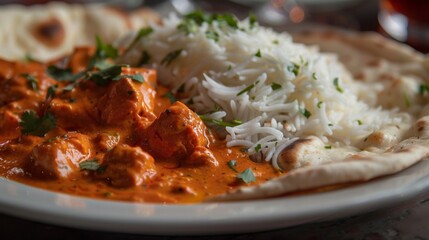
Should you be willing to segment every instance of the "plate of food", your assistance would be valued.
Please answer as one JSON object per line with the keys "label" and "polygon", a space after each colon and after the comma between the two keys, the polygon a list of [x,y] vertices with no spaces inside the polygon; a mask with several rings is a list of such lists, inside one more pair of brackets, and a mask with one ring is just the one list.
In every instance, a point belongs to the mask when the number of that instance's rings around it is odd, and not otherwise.
{"label": "plate of food", "polygon": [[[149,19],[136,14],[133,21],[125,17],[129,31],[118,33],[102,24],[106,11],[94,17],[88,7],[54,4],[48,8],[32,7],[19,10],[26,12],[23,22],[28,40],[22,42],[22,33],[11,34],[1,51],[0,121],[0,211],[35,220],[79,228],[150,234],[216,234],[259,231],[348,216],[397,203],[428,188],[429,122],[427,99],[429,95],[429,62],[423,54],[373,33],[334,31],[303,32],[292,35],[260,26],[254,16],[241,20],[230,14],[214,14],[196,11],[180,17],[173,14],[161,19],[152,12]],[[79,34],[89,34],[97,40],[91,42]]]}

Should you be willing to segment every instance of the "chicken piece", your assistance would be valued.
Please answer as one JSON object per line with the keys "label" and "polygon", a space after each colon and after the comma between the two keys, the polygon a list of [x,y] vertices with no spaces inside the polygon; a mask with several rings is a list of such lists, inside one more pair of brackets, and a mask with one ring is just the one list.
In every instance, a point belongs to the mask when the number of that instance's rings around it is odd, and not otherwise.
{"label": "chicken piece", "polygon": [[98,134],[95,140],[96,148],[103,152],[106,152],[111,150],[118,144],[120,139],[120,135],[117,133],[113,134],[102,133]]}
{"label": "chicken piece", "polygon": [[218,166],[219,164],[212,152],[208,149],[202,146],[196,146],[192,154],[184,161],[184,165],[191,166],[198,166],[205,165]]}
{"label": "chicken piece", "polygon": [[19,126],[19,117],[11,112],[12,111],[1,111],[0,114],[0,143],[1,143],[7,140],[13,139],[19,136],[20,135]]}
{"label": "chicken piece", "polygon": [[156,92],[154,88],[156,74],[154,70],[149,70],[124,68],[122,73],[126,75],[141,74],[144,79],[143,83],[138,82],[126,77],[118,81],[111,83],[105,95],[99,100],[98,107],[101,121],[110,125],[116,125],[128,120],[136,119],[140,117],[146,118],[152,121],[156,118],[153,112],[154,106],[154,101]]}
{"label": "chicken piece", "polygon": [[145,139],[147,145],[151,152],[166,160],[175,162],[183,160],[191,155],[197,147],[205,147],[208,143],[207,130],[201,119],[191,110],[182,103],[180,102],[176,102],[165,111],[146,130]]}
{"label": "chicken piece", "polygon": [[78,99],[72,102],[68,99],[54,98],[49,104],[49,111],[55,116],[58,126],[65,129],[74,129],[88,127],[92,123],[96,124],[96,120],[94,120],[90,114],[88,109],[91,109],[87,100],[85,99]]}
{"label": "chicken piece", "polygon": [[147,153],[143,151],[138,147],[133,147],[123,144],[118,145],[105,155],[101,167],[104,171],[99,176],[106,180],[109,184],[115,187],[122,188],[137,186],[149,180],[156,174],[156,170],[153,157]]}
{"label": "chicken piece", "polygon": [[79,167],[79,163],[88,159],[91,153],[91,145],[88,136],[78,133],[68,133],[68,134],[48,140],[36,146],[30,154],[27,169],[30,174],[35,177],[50,179],[54,179],[67,178],[72,173],[80,170]]}

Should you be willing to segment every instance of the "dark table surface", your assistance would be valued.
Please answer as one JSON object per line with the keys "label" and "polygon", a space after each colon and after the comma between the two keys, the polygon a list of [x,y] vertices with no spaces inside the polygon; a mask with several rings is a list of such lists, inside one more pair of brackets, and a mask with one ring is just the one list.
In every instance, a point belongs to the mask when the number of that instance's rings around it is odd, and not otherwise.
{"label": "dark table surface", "polygon": [[[338,220],[320,223],[313,223],[265,232],[247,234],[197,237],[174,237],[150,236],[103,232],[75,229],[35,222],[7,215],[0,214],[1,239],[26,239],[30,238],[43,239],[102,239],[106,240],[113,239],[150,239],[154,240],[199,238],[216,240],[227,239],[247,240],[256,239],[355,239],[377,240],[382,239],[429,239],[429,192],[424,192],[396,206]],[[306,9],[312,15],[310,20],[361,31],[377,31],[377,14],[378,6],[377,1],[361,1],[357,4],[344,7],[340,9],[318,11],[314,9]],[[214,11],[233,11],[237,14],[242,14],[249,8],[225,1],[220,4],[215,5],[209,1],[201,1],[200,7]],[[334,22],[329,17],[333,11],[339,11],[341,16],[348,16],[347,20]],[[293,28],[300,25],[292,24],[286,25],[274,25],[273,27],[281,29]],[[145,1],[153,7],[159,7],[159,1]]]}

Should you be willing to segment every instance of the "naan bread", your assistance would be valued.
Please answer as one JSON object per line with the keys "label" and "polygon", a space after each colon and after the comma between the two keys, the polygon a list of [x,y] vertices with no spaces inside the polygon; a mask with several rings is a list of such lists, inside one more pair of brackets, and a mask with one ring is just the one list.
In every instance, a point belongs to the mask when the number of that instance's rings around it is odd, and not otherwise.
{"label": "naan bread", "polygon": [[3,6],[0,10],[0,21],[2,25],[0,29],[0,58],[6,59],[11,61],[22,60],[29,57],[42,62],[53,60],[72,52],[75,46],[82,45],[94,45],[95,36],[100,36],[104,42],[112,42],[119,37],[132,30],[136,30],[147,25],[149,21],[159,22],[161,18],[154,12],[145,8],[134,10],[133,12],[127,13],[115,8],[101,5],[71,5],[63,3],[54,2],[46,5],[36,5],[28,7],[16,5]]}
{"label": "naan bread", "polygon": [[363,82],[373,82],[374,86],[381,85],[380,91],[372,96],[367,96],[365,91],[357,94],[371,106],[381,106],[388,109],[397,108],[413,116],[409,123],[400,124],[376,131],[367,137],[360,147],[362,151],[351,150],[346,147],[329,150],[323,149],[323,143],[317,138],[310,137],[298,140],[283,151],[278,164],[288,173],[258,186],[240,188],[214,198],[208,201],[221,201],[244,200],[279,196],[291,192],[338,184],[365,181],[398,172],[424,159],[429,156],[429,107],[426,96],[419,91],[419,86],[429,83],[429,58],[405,45],[394,42],[374,33],[354,33],[334,31],[326,32],[307,32],[294,35],[295,41],[311,45],[316,45],[323,51],[337,54],[340,60],[352,74],[354,78]]}

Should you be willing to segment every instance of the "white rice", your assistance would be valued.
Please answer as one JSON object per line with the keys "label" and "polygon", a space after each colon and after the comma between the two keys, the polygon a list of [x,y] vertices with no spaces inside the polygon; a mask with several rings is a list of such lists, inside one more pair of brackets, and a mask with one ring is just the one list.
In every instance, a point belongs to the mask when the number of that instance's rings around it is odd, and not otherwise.
{"label": "white rice", "polygon": [[[400,115],[393,111],[372,108],[362,99],[357,99],[356,93],[361,87],[368,91],[375,91],[371,86],[355,83],[350,74],[337,59],[335,55],[321,53],[315,48],[292,42],[291,36],[286,33],[278,33],[266,28],[258,26],[252,27],[247,19],[239,22],[239,30],[228,27],[215,21],[211,24],[205,22],[193,33],[187,34],[177,28],[182,20],[173,15],[164,20],[163,26],[153,26],[154,32],[137,43],[125,55],[122,62],[135,65],[139,60],[144,50],[151,56],[151,67],[157,68],[159,82],[170,87],[175,91],[182,89],[189,95],[183,101],[199,114],[205,114],[208,118],[230,122],[238,119],[243,123],[233,127],[225,127],[227,146],[241,146],[247,148],[249,154],[260,160],[272,161],[273,165],[277,167],[277,158],[283,149],[296,140],[310,136],[317,136],[328,145],[336,146],[347,145],[355,146],[375,130],[403,121],[405,116]],[[168,65],[161,63],[166,55],[177,50],[182,50],[179,56]],[[207,38],[206,31],[216,31],[219,35],[219,41]],[[338,79],[338,84],[334,85],[334,79]],[[261,57],[256,56],[259,51]]]}

